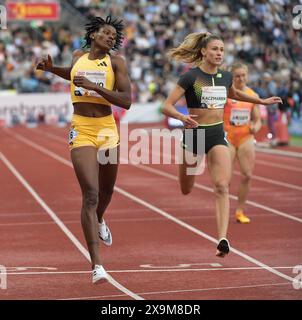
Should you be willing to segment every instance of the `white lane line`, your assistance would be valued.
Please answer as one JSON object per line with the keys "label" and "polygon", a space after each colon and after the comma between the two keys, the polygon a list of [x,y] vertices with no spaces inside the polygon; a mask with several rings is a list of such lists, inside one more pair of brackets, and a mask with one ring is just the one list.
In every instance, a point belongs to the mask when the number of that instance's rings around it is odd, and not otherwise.
{"label": "white lane line", "polygon": [[[148,222],[165,221],[166,219],[162,217],[151,217],[149,218],[130,218],[118,219],[110,218],[109,217],[108,222],[113,223],[136,222]],[[0,227],[9,227],[30,226],[28,227],[35,225],[53,225],[56,223],[52,221],[45,222],[43,221],[40,222],[27,222],[5,223],[0,223]],[[197,220],[208,219],[213,217],[213,215],[209,215],[207,216],[200,217],[192,216],[194,217],[188,216],[183,216],[178,217],[181,219],[192,220]],[[65,220],[64,223],[67,224],[79,224],[79,220],[75,220]],[[141,212],[145,212],[145,209],[141,209]]]}
{"label": "white lane line", "polygon": [[[252,180],[257,180],[259,181],[268,183],[284,187],[291,189],[298,190],[298,191],[302,191],[302,187],[297,185],[292,184],[283,182],[276,180],[271,179],[262,177],[254,174],[252,176]],[[233,173],[239,176],[241,176],[241,174],[239,171],[235,170],[234,169]],[[301,176],[302,178],[302,175]]]}
{"label": "white lane line", "polygon": [[[0,223],[0,227],[14,227],[25,226],[42,225],[52,225],[57,224],[53,221],[50,221],[46,222],[40,221],[42,222],[25,222],[7,223]],[[68,224],[75,224],[75,223],[79,224],[79,220],[67,220],[63,223]]]}
{"label": "white lane line", "polygon": [[[250,205],[261,209],[280,216],[302,223],[302,219],[298,217],[291,215],[279,210],[260,204],[257,202],[249,200],[245,202]],[[46,152],[51,156],[61,162],[70,166],[72,166],[70,162],[70,161],[67,160],[44,148],[37,144],[32,142],[25,138],[24,138],[18,134],[13,134],[17,139],[21,140],[26,143],[42,152]],[[178,178],[177,177],[163,171],[144,166],[140,165],[136,165],[136,167],[143,169],[143,170],[152,172],[166,177],[170,179],[177,180]],[[207,187],[202,185],[198,183],[195,183],[195,187],[209,192],[213,192],[212,188]],[[230,199],[238,201],[237,200],[237,196],[230,194]]]}
{"label": "white lane line", "polygon": [[[257,159],[256,158],[256,163],[262,164],[268,166],[284,169],[292,171],[302,172],[302,169],[294,166],[289,166],[289,165],[273,163],[268,161]],[[52,138],[52,139],[62,143],[64,139],[64,138],[60,136],[57,134],[50,133],[46,133],[44,130],[40,130],[43,134],[44,135],[49,137]],[[254,175],[253,176],[254,178]]]}
{"label": "white lane line", "polygon": [[262,148],[256,146],[256,151],[258,152],[270,154],[285,156],[298,158],[302,158],[302,153],[300,152],[289,151],[281,150],[266,149]]}
{"label": "white lane line", "polygon": [[[1,217],[10,216],[8,217],[17,216],[22,216],[20,217],[29,216],[37,216],[41,215],[42,212],[18,212],[14,213],[6,212],[2,212],[4,213],[0,213],[0,219]],[[111,207],[110,212],[119,213],[129,213],[136,212],[138,213],[145,209],[137,208],[119,208],[121,209],[116,208],[112,208]],[[66,211],[61,210],[63,211],[58,211],[56,212],[62,214],[67,215],[72,215],[79,214],[79,210],[72,210]],[[78,198],[74,198],[74,200],[82,201],[81,200],[81,198],[79,196]],[[177,207],[169,207],[172,209],[177,209]]]}
{"label": "white lane line", "polygon": [[[302,152],[298,152],[274,149],[265,149],[260,147],[256,145],[256,150],[257,152],[271,154],[279,156],[287,156],[293,158],[302,158]],[[46,133],[47,136],[52,137],[52,138],[61,142],[65,139],[58,134]],[[149,130],[146,130],[148,128],[141,128],[144,134],[147,131],[148,135],[150,135],[150,130],[155,129],[152,127],[150,127]],[[169,135],[165,137],[170,137],[170,135]],[[296,168],[299,169],[296,171],[300,171],[300,169]],[[45,134],[44,130],[43,133]],[[159,135],[158,132],[157,135]],[[288,169],[290,170],[292,170],[292,169]]]}
{"label": "white lane line", "polygon": [[0,213],[0,217],[6,217],[6,216],[10,217],[19,216],[23,217],[28,216],[40,216],[42,212],[42,211],[38,212],[26,212],[10,213],[11,212]]}
{"label": "white lane line", "polygon": [[67,134],[65,138],[58,135],[52,133],[46,132],[43,130],[38,130],[45,136],[47,136],[53,139],[54,140],[59,141],[60,143],[64,142],[64,139],[67,143]]}
{"label": "white lane line", "polygon": [[[253,270],[264,271],[263,267],[214,267],[210,268],[176,268],[154,269],[139,269],[117,270],[107,270],[107,272],[112,273],[152,273],[156,272],[160,273],[167,272],[189,272],[212,271],[248,271]],[[91,271],[83,271],[51,271],[31,272],[33,271],[25,272],[17,272],[19,271],[12,272],[0,273],[6,275],[52,275],[85,274],[89,274]],[[286,269],[293,270],[294,266],[278,266],[271,268],[278,269]]]}
{"label": "white lane line", "polygon": [[[272,179],[259,176],[255,174],[253,174],[252,177],[253,180],[256,180],[270,184],[271,184],[295,190],[302,191],[302,186],[301,186],[294,184],[284,182],[277,180]],[[159,152],[153,151],[152,154],[160,157],[162,156],[163,157],[165,156],[170,157],[170,154],[165,153],[163,152]],[[232,172],[236,175],[241,176],[241,174],[239,171],[235,170]],[[176,159],[175,155],[171,154],[171,161]],[[149,151],[149,148],[144,148],[146,147],[142,146],[142,149],[146,151]],[[153,143],[154,146],[154,144],[160,146],[159,144]],[[126,161],[125,158],[124,161]]]}
{"label": "white lane line", "polygon": [[256,164],[258,163],[264,165],[272,167],[281,168],[279,169],[284,169],[292,171],[302,172],[302,169],[294,166],[284,165],[286,164],[280,164],[269,162],[264,160],[256,159]]}
{"label": "white lane line", "polygon": [[[297,185],[280,181],[279,180],[275,180],[268,178],[262,177],[255,174],[252,175],[252,180],[256,180],[270,184],[271,184],[299,191],[302,191],[302,186]],[[169,154],[165,153],[152,152],[153,155],[160,156],[164,156]],[[233,170],[233,173],[238,176],[241,176],[241,173],[239,171],[235,170]],[[173,155],[171,155],[171,161],[174,160],[175,162],[175,156]],[[142,150],[149,150],[146,148],[142,147]],[[123,159],[124,162],[128,161],[125,159]]]}
{"label": "white lane line", "polygon": [[[163,216],[190,231],[216,244],[217,244],[217,240],[211,236],[188,224],[180,220],[166,212],[148,202],[141,199],[118,187],[116,187],[116,190],[130,199]],[[268,271],[280,277],[292,282],[294,279],[272,268],[256,259],[255,259],[240,251],[234,248],[229,249],[234,253],[238,255],[248,261],[259,266]]]}
{"label": "white lane line", "polygon": [[[145,295],[152,295],[167,294],[171,294],[195,292],[200,292],[216,290],[221,290],[219,291],[226,290],[238,289],[257,288],[263,287],[280,286],[285,286],[290,284],[288,283],[269,283],[265,284],[247,285],[239,286],[235,286],[217,287],[207,288],[193,289],[173,290],[167,291],[145,292],[140,292],[139,294],[144,296]],[[78,300],[99,299],[104,299],[113,298],[124,297],[124,295],[105,295],[101,296],[95,296],[77,297],[61,299],[57,299],[60,300]]]}
{"label": "white lane line", "polygon": [[[135,222],[152,222],[163,221],[167,220],[163,217],[151,217],[149,218],[107,218],[109,223],[114,223]],[[45,222],[43,221],[37,222],[39,221],[35,222],[27,222],[5,223],[0,223],[0,227],[15,227],[22,226],[43,225],[52,225],[56,223],[52,221]],[[214,215],[210,214],[212,215],[192,216],[187,215],[183,216],[178,216],[179,219],[188,220],[199,220],[212,219]],[[64,223],[67,224],[79,224],[79,220],[77,219],[75,220],[65,220]],[[185,209],[181,208],[168,208],[164,207],[163,210],[170,211],[179,211],[179,210],[183,211]],[[256,214],[249,214],[250,217],[255,217],[258,215]],[[142,212],[145,212],[145,208],[143,208],[138,211]],[[200,212],[200,209],[196,209],[196,211]],[[78,216],[78,211],[76,211],[76,212]],[[38,215],[41,216],[41,213]],[[192,210],[190,209],[190,211],[194,211]],[[59,212],[57,211],[57,213],[61,213]]]}
{"label": "white lane line", "polygon": [[[302,223],[302,219],[295,216],[290,215],[286,213],[258,203],[254,201],[248,200],[247,199],[246,203],[254,207],[256,207],[274,214]],[[157,174],[158,175],[163,176],[169,179],[173,180],[178,181],[178,177],[166,172],[160,170],[145,166],[141,165],[136,165],[136,168],[139,168],[145,171],[146,171]],[[194,187],[213,193],[213,189],[202,185],[198,183],[194,183]],[[230,199],[235,200],[237,201],[238,197],[231,194],[229,194]]]}
{"label": "white lane line", "polygon": [[[283,187],[290,189],[301,191],[302,191],[302,186],[297,185],[290,183],[280,181],[262,177],[257,175],[253,174],[253,180],[256,180],[267,183]],[[51,137],[51,138],[59,141],[62,142],[62,139],[59,138],[55,135],[50,133],[45,133],[45,135]],[[241,176],[241,174],[239,171],[235,170],[233,171],[235,175]],[[164,155],[167,153],[161,153],[153,152],[153,154],[158,155]],[[173,155],[171,155],[171,160],[175,160],[175,156]],[[126,161],[125,158],[124,161]],[[146,150],[148,149],[143,149]]]}
{"label": "white lane line", "polygon": [[[155,212],[163,216],[190,231],[216,244],[217,244],[217,240],[209,235],[186,223],[176,218],[168,213],[141,199],[118,187],[114,187],[116,191],[130,199]],[[280,277],[292,282],[294,279],[278,271],[238,250],[234,248],[230,248],[232,252],[240,256],[246,260],[261,267],[266,270]],[[54,158],[53,155],[54,153],[43,147],[35,143],[28,141],[24,138],[20,137],[25,143],[29,142],[31,146],[39,150],[45,154],[52,157],[58,161],[66,165],[66,159],[57,155]],[[159,171],[161,173],[167,173],[148,167],[143,168]],[[212,189],[205,187],[207,191],[213,192]],[[72,163],[68,161],[68,166],[72,168]],[[173,179],[177,178],[173,176]],[[141,166],[135,166],[138,167],[143,167]],[[18,140],[20,138],[17,136]]]}
{"label": "white lane line", "polygon": [[[42,199],[37,193],[24,178],[10,162],[4,155],[1,151],[0,153],[0,158],[8,168],[19,181],[27,190],[40,205],[54,221],[58,226],[65,234],[82,254],[89,262],[91,262],[89,254],[87,250],[71,232],[58,217]],[[138,300],[142,300],[143,298],[129,290],[116,281],[108,274],[108,279],[111,284],[121,291],[128,295],[134,299]],[[63,163],[66,164],[66,161]]]}

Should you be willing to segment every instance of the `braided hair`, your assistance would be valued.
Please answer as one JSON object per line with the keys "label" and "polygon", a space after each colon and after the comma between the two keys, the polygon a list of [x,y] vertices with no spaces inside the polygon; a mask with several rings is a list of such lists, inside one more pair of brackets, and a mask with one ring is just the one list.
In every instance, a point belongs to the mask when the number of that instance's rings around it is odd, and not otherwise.
{"label": "braided hair", "polygon": [[84,38],[85,42],[83,46],[83,48],[89,48],[91,45],[91,34],[98,31],[101,28],[106,25],[109,25],[115,28],[117,34],[116,39],[115,45],[113,46],[112,50],[118,50],[121,45],[124,38],[123,33],[124,24],[123,26],[123,20],[118,21],[118,19],[110,16],[107,16],[105,20],[103,18],[99,17],[95,17],[91,18],[90,22],[86,24],[85,25],[86,33]]}

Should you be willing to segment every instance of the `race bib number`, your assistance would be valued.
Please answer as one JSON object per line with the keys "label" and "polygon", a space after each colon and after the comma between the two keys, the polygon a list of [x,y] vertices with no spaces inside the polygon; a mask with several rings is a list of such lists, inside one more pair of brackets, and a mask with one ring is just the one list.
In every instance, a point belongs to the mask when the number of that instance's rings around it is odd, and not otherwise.
{"label": "race bib number", "polygon": [[73,128],[72,127],[69,131],[68,136],[68,142],[71,146],[73,143],[73,142],[78,135],[78,132]]}
{"label": "race bib number", "polygon": [[[83,76],[85,77],[92,82],[100,86],[101,87],[105,87],[106,81],[106,72],[104,71],[79,71],[75,74],[78,76]],[[92,90],[84,89],[85,88],[75,86],[74,92],[75,96],[85,96],[102,97],[98,93]]]}
{"label": "race bib number", "polygon": [[231,125],[238,126],[247,125],[250,121],[250,110],[248,109],[237,109],[233,108],[232,110],[231,108],[230,123]]}
{"label": "race bib number", "polygon": [[206,87],[202,87],[201,102],[201,106],[205,108],[216,109],[220,108],[224,108],[225,103],[226,105],[227,98],[227,94],[226,87],[222,86],[209,86],[211,87],[204,86]]}

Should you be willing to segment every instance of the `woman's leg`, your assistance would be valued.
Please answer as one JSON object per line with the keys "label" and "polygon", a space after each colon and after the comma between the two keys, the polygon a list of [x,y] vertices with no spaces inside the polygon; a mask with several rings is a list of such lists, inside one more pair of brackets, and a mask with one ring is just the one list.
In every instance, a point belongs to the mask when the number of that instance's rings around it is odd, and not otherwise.
{"label": "woman's leg", "polygon": [[81,188],[82,194],[82,199],[81,222],[91,259],[92,269],[96,265],[101,265],[99,250],[98,223],[96,212],[98,205],[98,197],[99,189],[98,185],[99,165],[97,161],[97,149],[89,146],[82,147],[76,148],[71,151],[71,157],[75,172]]}
{"label": "woman's leg", "polygon": [[228,146],[229,148],[231,159],[231,172],[233,172],[233,167],[234,169],[235,162],[237,155],[237,150],[230,142]]}
{"label": "woman's leg", "polygon": [[231,158],[229,150],[227,146],[221,145],[215,145],[208,153],[207,159],[208,167],[209,171],[214,188],[215,196],[216,214],[218,234],[219,239],[227,237],[228,224],[229,220],[229,186],[231,175]]}
{"label": "woman's leg", "polygon": [[181,188],[181,192],[185,195],[189,194],[191,192],[194,185],[195,180],[195,176],[202,173],[203,169],[201,165],[203,158],[202,156],[196,156],[192,153],[183,149],[181,149],[181,155],[179,167],[179,183]]}
{"label": "woman's leg", "polygon": [[[102,223],[104,213],[109,204],[111,200],[114,189],[114,186],[116,181],[118,169],[118,161],[114,162],[115,163],[99,164],[99,173],[98,177],[99,191],[99,200],[97,210],[98,221]],[[111,150],[113,158],[119,160],[119,147],[117,147],[113,150],[112,148]],[[104,153],[109,151],[98,151]]]}
{"label": "woman's leg", "polygon": [[238,151],[238,158],[240,166],[241,174],[241,180],[239,188],[238,197],[238,205],[236,209],[243,210],[247,197],[250,187],[250,183],[255,161],[255,157],[254,138],[252,137],[239,146]]}

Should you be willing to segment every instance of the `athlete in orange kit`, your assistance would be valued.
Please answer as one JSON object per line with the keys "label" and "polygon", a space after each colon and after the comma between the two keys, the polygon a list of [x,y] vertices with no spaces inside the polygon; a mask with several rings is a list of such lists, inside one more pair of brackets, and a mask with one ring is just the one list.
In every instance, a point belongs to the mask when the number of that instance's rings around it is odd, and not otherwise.
{"label": "athlete in orange kit", "polygon": [[[241,223],[249,223],[250,219],[245,215],[243,210],[250,187],[250,183],[255,161],[254,134],[261,129],[261,118],[259,108],[256,104],[236,100],[232,99],[228,99],[224,112],[224,129],[227,134],[227,139],[229,143],[229,149],[231,153],[231,160],[233,164],[237,156],[239,162],[241,174],[241,180],[238,193],[238,202],[236,212],[236,220]],[[252,89],[246,86],[248,75],[248,70],[247,66],[241,63],[237,63],[232,66],[231,70],[233,75],[233,84],[235,88],[240,90],[251,96],[258,96]]]}

